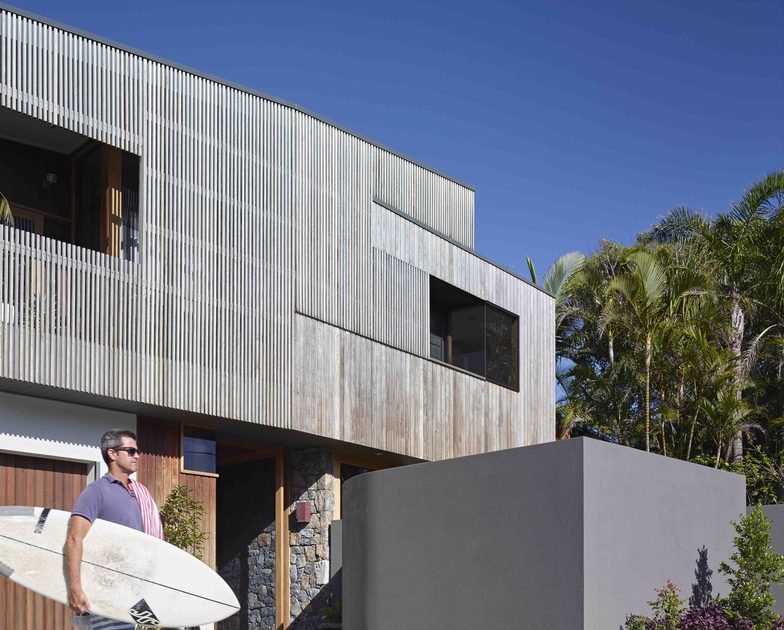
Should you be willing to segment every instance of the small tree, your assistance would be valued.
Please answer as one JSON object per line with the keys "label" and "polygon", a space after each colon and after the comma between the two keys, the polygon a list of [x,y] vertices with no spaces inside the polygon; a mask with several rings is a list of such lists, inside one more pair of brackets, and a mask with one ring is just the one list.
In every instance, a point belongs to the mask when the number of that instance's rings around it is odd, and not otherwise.
{"label": "small tree", "polygon": [[784,581],[784,556],[777,553],[770,544],[770,521],[766,518],[762,508],[758,505],[746,516],[732,522],[737,534],[733,539],[736,550],[729,559],[733,566],[725,562],[720,562],[719,571],[726,576],[732,592],[727,596],[718,598],[719,603],[729,618],[736,622],[744,619],[751,622],[755,630],[769,630],[778,622],[779,616],[769,609],[776,601],[770,590],[770,584]]}
{"label": "small tree", "polygon": [[169,493],[161,513],[166,541],[190,553],[200,559],[203,545],[208,535],[201,529],[201,522],[205,512],[204,503],[192,496],[190,488],[183,485],[178,485]]}

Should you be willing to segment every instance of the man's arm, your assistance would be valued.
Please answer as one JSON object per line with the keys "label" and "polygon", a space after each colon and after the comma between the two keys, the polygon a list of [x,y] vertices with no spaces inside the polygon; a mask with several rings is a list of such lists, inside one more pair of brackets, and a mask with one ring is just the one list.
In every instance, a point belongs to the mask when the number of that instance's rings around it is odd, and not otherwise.
{"label": "man's arm", "polygon": [[86,518],[76,515],[72,515],[69,521],[68,533],[66,539],[65,552],[68,581],[68,605],[77,613],[81,614],[90,612],[90,603],[82,588],[81,579],[81,564],[83,553],[83,540],[91,526],[91,522]]}

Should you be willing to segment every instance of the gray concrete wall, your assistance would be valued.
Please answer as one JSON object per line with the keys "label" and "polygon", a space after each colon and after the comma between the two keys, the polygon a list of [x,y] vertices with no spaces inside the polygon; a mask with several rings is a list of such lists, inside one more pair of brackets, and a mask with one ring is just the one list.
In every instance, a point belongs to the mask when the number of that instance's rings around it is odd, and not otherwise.
{"label": "gray concrete wall", "polygon": [[[778,553],[784,554],[784,505],[769,505],[763,507],[765,514],[772,522],[772,526],[770,531],[771,543]],[[776,599],[776,603],[774,609],[784,617],[784,585],[778,584],[772,587],[771,590]]]}
{"label": "gray concrete wall", "polygon": [[582,620],[582,485],[581,481],[582,447],[578,442],[559,445],[542,445],[364,474],[344,483],[343,614],[345,630],[393,630],[423,628],[475,629],[480,628],[579,628]]}
{"label": "gray concrete wall", "polygon": [[[542,629],[614,629],[621,625],[627,612],[640,611],[667,579],[679,582],[686,598],[690,595],[700,546],[706,545],[710,570],[730,554],[732,532],[729,522],[744,511],[744,478],[593,440],[578,439],[364,474],[345,483],[343,574],[345,630],[417,628],[472,629],[483,627]],[[721,590],[717,574],[710,576],[715,589]]]}
{"label": "gray concrete wall", "polygon": [[[594,440],[584,440],[585,628],[617,629],[624,621],[627,613],[650,614],[647,602],[655,598],[655,589],[660,588],[669,580],[678,586],[684,599],[691,598],[698,572],[710,580],[713,594],[727,593],[726,583],[718,571],[718,563],[731,555],[734,530],[729,523],[745,513],[745,481],[742,476],[628,448],[615,446]],[[697,567],[704,546],[702,561],[707,560],[707,566]]]}

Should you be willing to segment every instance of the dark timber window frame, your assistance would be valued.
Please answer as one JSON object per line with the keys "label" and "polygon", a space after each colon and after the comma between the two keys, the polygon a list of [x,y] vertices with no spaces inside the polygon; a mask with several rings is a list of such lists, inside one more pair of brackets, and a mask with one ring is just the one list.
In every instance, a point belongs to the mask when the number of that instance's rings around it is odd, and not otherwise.
{"label": "dark timber window frame", "polygon": [[519,391],[519,317],[514,314],[439,279],[430,276],[430,359],[464,370],[493,383],[515,391]]}

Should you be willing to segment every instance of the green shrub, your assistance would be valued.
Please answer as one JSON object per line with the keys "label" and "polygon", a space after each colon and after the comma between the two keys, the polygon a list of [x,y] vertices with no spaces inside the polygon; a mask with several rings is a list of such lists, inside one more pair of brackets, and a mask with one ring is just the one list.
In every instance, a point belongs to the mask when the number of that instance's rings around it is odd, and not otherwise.
{"label": "green shrub", "polygon": [[199,500],[191,495],[191,491],[187,486],[178,485],[169,494],[161,512],[162,519],[164,523],[164,532],[166,541],[190,553],[200,559],[203,545],[207,538],[207,534],[201,528],[201,522],[205,512],[204,504]]}
{"label": "green shrub", "polygon": [[784,556],[777,553],[770,544],[770,521],[766,518],[762,508],[758,505],[746,516],[732,522],[737,534],[733,539],[736,550],[730,558],[731,564],[720,562],[719,571],[727,576],[727,581],[731,588],[730,595],[718,598],[719,603],[731,620],[747,619],[752,622],[755,630],[769,630],[780,618],[768,608],[776,602],[770,591],[771,584],[784,580]]}

